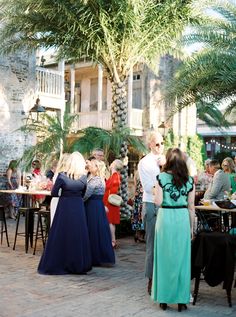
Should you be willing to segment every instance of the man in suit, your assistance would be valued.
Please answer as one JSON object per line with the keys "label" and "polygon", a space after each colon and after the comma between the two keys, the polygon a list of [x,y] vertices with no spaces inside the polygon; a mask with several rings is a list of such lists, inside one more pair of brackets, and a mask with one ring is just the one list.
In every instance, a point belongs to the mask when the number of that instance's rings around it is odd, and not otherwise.
{"label": "man in suit", "polygon": [[211,200],[220,200],[224,198],[225,191],[230,191],[231,187],[230,179],[228,174],[224,173],[224,171],[220,169],[220,163],[216,160],[211,160],[209,163],[209,171],[213,176],[212,180],[209,186],[204,195],[204,199]]}
{"label": "man in suit", "polygon": [[150,153],[143,157],[140,161],[138,165],[138,171],[143,189],[143,204],[142,215],[144,224],[146,243],[145,271],[145,276],[149,279],[148,284],[148,292],[151,296],[151,294],[153,267],[154,237],[155,231],[155,227],[157,212],[159,207],[154,202],[154,195],[153,190],[156,183],[156,177],[160,172],[160,166],[165,165],[165,156],[162,154],[164,149],[164,144],[162,136],[158,132],[152,131],[147,135],[146,140],[148,146],[150,150]]}

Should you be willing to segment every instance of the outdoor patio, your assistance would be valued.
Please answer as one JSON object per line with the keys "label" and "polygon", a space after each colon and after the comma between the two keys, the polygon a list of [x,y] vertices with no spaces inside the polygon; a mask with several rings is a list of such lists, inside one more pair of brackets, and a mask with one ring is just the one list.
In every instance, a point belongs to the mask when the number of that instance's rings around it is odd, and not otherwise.
{"label": "outdoor patio", "polygon": [[[95,268],[86,275],[45,276],[37,274],[37,267],[42,249],[41,243],[38,244],[36,255],[32,255],[32,248],[27,255],[24,250],[24,237],[18,237],[16,251],[12,250],[15,225],[15,220],[7,220],[11,247],[7,248],[5,237],[0,251],[0,276],[1,290],[0,304],[1,308],[0,317],[66,317],[81,316],[98,317],[103,316],[122,317],[135,316],[139,317],[180,316],[174,304],[166,311],[160,310],[159,306],[151,301],[146,291],[146,281],[144,274],[145,244],[135,243],[132,237],[126,237],[119,240],[120,248],[116,251],[117,261],[115,268]],[[219,286],[213,288],[206,285],[204,281],[201,281],[198,299],[196,306],[189,305],[188,310],[181,312],[186,316],[218,317],[227,316],[236,316],[236,287],[232,291],[233,308],[228,307],[225,291]]]}

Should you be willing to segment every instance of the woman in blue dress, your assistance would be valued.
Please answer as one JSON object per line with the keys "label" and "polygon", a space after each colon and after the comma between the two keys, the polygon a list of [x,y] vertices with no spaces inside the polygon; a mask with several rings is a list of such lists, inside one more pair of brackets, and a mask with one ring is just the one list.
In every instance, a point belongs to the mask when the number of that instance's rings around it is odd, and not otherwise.
{"label": "woman in blue dress", "polygon": [[165,311],[168,304],[178,304],[178,311],[187,308],[186,304],[190,301],[190,262],[191,264],[190,252],[192,228],[194,213],[194,184],[193,180],[188,174],[187,166],[180,148],[168,149],[166,157],[166,163],[163,168],[163,172],[157,176],[157,183],[155,187],[155,203],[160,206],[158,212],[155,230],[154,249],[154,263],[153,270],[152,299],[160,303],[160,307]]}
{"label": "woman in blue dress", "polygon": [[87,180],[85,173],[85,161],[82,155],[78,152],[74,152],[69,156],[65,165],[65,169],[63,173],[59,173],[52,189],[52,196],[54,197],[60,195],[52,225],[46,245],[38,267],[38,272],[41,274],[84,274],[90,270],[92,266],[90,246],[85,212],[84,208],[83,197],[86,190]]}
{"label": "woman in blue dress", "polygon": [[92,266],[111,266],[115,264],[115,256],[114,251],[112,246],[112,242],[109,224],[107,218],[105,208],[103,201],[103,197],[105,190],[105,174],[106,168],[105,163],[94,158],[87,160],[88,180],[87,185],[87,189],[84,197],[88,228],[90,241],[92,260]]}

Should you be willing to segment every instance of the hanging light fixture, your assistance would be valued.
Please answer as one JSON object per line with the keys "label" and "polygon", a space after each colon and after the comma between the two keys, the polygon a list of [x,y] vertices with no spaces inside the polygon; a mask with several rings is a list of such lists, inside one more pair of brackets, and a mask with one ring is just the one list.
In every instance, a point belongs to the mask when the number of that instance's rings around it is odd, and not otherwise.
{"label": "hanging light fixture", "polygon": [[29,113],[29,117],[34,121],[38,122],[39,120],[39,115],[40,113],[44,113],[46,110],[40,103],[40,101],[39,96],[36,100],[36,101],[34,105],[30,110]]}
{"label": "hanging light fixture", "polygon": [[167,136],[166,135],[166,133],[169,128],[169,126],[166,122],[162,121],[160,125],[159,124],[158,129],[162,130],[160,132],[163,137]]}

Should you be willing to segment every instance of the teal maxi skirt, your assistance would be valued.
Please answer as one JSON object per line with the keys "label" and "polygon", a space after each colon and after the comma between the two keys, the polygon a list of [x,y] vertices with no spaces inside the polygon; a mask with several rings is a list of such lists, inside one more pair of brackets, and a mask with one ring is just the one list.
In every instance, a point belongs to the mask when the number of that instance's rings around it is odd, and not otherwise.
{"label": "teal maxi skirt", "polygon": [[191,243],[190,222],[189,213],[187,208],[175,209],[171,209],[159,208],[155,229],[154,248],[154,258],[153,273],[152,292],[151,297],[155,302],[172,304],[181,303],[185,304],[189,303],[190,297],[190,285],[191,277],[190,273],[191,259]]}

